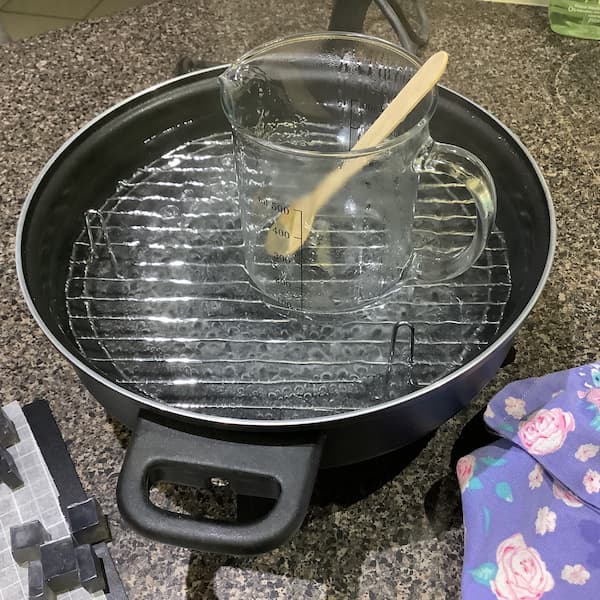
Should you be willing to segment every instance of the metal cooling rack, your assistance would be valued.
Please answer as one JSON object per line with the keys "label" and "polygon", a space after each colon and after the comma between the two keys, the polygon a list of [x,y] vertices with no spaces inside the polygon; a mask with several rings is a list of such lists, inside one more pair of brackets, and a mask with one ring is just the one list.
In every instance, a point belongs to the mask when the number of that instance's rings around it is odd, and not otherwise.
{"label": "metal cooling rack", "polygon": [[[379,307],[358,311],[344,322],[297,319],[270,307],[250,282],[243,264],[243,244],[237,207],[230,134],[219,134],[178,147],[121,183],[101,208],[86,212],[81,234],[73,246],[66,292],[70,328],[81,353],[93,367],[126,388],[172,405],[208,414],[246,418],[295,418],[330,414],[365,407],[427,385],[458,368],[488,344],[497,333],[512,286],[504,236],[495,230],[482,257],[474,267],[450,283],[399,288]],[[439,175],[422,178],[415,222],[418,243],[432,253],[453,252],[462,247],[474,224],[474,205],[469,191]],[[435,222],[442,224],[444,233],[439,235]]]}

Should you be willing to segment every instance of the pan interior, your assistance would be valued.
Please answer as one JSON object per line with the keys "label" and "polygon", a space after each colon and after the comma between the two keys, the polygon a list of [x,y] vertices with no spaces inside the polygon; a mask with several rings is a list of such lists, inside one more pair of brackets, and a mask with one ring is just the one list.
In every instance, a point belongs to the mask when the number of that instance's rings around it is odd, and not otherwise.
{"label": "pan interior", "polygon": [[[72,248],[66,290],[67,322],[80,352],[94,369],[126,388],[170,405],[204,414],[253,419],[301,418],[339,413],[375,405],[430,384],[464,365],[497,337],[511,291],[507,246],[503,232],[495,229],[481,258],[474,267],[450,283],[401,287],[375,306],[337,317],[307,319],[270,306],[252,284],[243,265],[243,253],[230,133],[218,133],[175,147],[121,181],[104,204],[81,215],[81,231]],[[434,253],[464,245],[472,230],[474,205],[469,191],[434,173],[421,179],[415,222],[418,244]]]}

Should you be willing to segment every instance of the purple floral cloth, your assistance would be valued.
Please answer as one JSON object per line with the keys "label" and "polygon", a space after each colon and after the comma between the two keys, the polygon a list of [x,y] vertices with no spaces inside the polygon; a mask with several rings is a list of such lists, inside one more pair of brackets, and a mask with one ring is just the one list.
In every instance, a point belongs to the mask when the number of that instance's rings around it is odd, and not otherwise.
{"label": "purple floral cloth", "polygon": [[484,415],[487,425],[504,438],[463,457],[457,462],[457,474],[462,495],[465,543],[462,589],[464,600],[539,600],[600,600],[600,364],[594,364],[537,378],[516,382],[506,387],[490,401]]}

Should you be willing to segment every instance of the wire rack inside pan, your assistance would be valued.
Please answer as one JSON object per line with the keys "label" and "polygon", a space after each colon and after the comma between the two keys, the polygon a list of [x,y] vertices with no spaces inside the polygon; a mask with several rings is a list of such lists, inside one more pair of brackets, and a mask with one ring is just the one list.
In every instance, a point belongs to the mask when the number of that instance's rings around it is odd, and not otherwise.
{"label": "wire rack inside pan", "polygon": [[[96,369],[125,388],[172,405],[206,414],[259,419],[301,418],[354,410],[381,402],[429,384],[451,372],[482,350],[497,334],[512,287],[504,234],[495,229],[479,262],[459,278],[444,284],[402,287],[378,307],[358,311],[343,319],[313,320],[290,316],[269,306],[250,283],[243,264],[243,244],[236,195],[230,134],[218,134],[178,147],[118,184],[115,193],[98,209],[85,213],[81,233],[73,247],[67,286],[67,309],[72,333],[83,356]],[[473,221],[473,204],[469,191],[434,174],[421,179],[415,226],[421,243],[434,249],[463,246]]]}

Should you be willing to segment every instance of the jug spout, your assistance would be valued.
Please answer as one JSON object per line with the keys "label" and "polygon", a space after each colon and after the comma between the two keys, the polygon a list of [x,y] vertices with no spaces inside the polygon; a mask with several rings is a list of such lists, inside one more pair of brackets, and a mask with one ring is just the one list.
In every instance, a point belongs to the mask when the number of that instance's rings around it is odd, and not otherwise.
{"label": "jug spout", "polygon": [[262,98],[266,87],[267,77],[261,68],[257,65],[241,61],[237,61],[231,64],[218,78],[220,89],[221,104],[225,115],[234,128],[246,128],[255,126],[262,111]]}
{"label": "jug spout", "polygon": [[218,78],[220,93],[221,105],[226,116],[232,125],[234,125],[233,117],[234,115],[235,97],[237,96],[242,85],[242,78],[239,72],[241,65],[238,63],[232,63]]}
{"label": "jug spout", "polygon": [[218,76],[218,80],[221,92],[221,94],[226,94],[230,93],[231,89],[239,87],[242,83],[241,64],[238,62],[234,62],[221,74]]}

